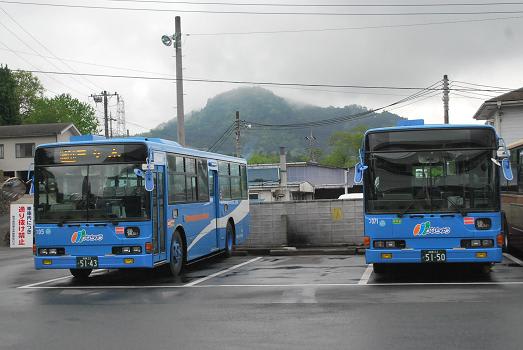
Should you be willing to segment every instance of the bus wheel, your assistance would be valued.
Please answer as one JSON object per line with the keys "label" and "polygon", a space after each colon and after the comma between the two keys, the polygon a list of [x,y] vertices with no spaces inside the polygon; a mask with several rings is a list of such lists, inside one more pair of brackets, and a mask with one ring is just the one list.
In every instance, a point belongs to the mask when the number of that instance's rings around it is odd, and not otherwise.
{"label": "bus wheel", "polygon": [[74,278],[78,280],[85,280],[88,278],[92,271],[92,269],[70,269],[70,271]]}
{"label": "bus wheel", "polygon": [[185,250],[181,234],[177,229],[172,236],[170,251],[170,261],[169,265],[171,274],[176,277],[176,276],[180,275],[183,270],[185,263],[186,259],[185,254]]}
{"label": "bus wheel", "polygon": [[387,270],[387,266],[385,264],[375,263],[373,265],[373,272],[376,274],[382,274],[386,272]]}
{"label": "bus wheel", "polygon": [[232,225],[230,221],[227,224],[226,229],[225,256],[229,258],[232,254],[233,247],[234,243],[234,230]]}

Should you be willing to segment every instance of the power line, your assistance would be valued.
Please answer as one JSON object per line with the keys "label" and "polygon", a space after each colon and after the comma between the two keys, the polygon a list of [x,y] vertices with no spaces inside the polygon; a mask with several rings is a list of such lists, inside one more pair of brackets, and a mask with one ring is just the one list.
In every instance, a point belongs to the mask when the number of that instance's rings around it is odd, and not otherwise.
{"label": "power line", "polygon": [[234,130],[234,123],[231,123],[227,129],[224,132],[208,149],[208,151],[212,151],[218,148],[224,141],[227,137],[231,135]]}
{"label": "power line", "polygon": [[521,19],[523,16],[511,16],[507,17],[500,17],[464,20],[447,21],[431,22],[407,24],[387,25],[352,27],[325,28],[311,29],[282,30],[266,31],[231,32],[205,33],[187,33],[186,36],[201,36],[236,35],[245,35],[268,34],[302,33],[319,32],[342,31],[356,30],[373,29],[383,29],[396,28],[413,27],[424,26],[439,25],[452,24],[467,23],[491,21],[517,19]]}
{"label": "power line", "polygon": [[496,14],[514,14],[523,13],[523,10],[491,11],[483,11],[471,12],[465,11],[443,12],[406,12],[384,13],[351,13],[329,12],[278,12],[274,11],[270,12],[246,11],[231,11],[195,10],[173,9],[128,7],[116,7],[89,5],[81,5],[46,3],[26,2],[6,0],[0,0],[0,3],[23,5],[41,6],[65,8],[92,9],[106,10],[144,12],[142,11],[155,12],[198,13],[211,14],[227,14],[250,15],[290,15],[323,16],[408,16],[419,16],[434,15],[438,16],[445,15],[473,15]]}
{"label": "power line", "polygon": [[[33,47],[28,44],[14,32],[2,22],[0,22],[0,26],[1,26],[10,33],[27,47],[38,55],[39,55],[38,51],[36,51]],[[83,93],[76,89],[71,87],[63,82],[53,77],[50,77],[51,79],[65,87],[70,90],[75,91],[80,94],[84,94]],[[40,69],[36,64],[30,63],[31,66]],[[20,58],[20,57],[17,53],[16,56]],[[4,44],[3,45],[4,47],[8,47]],[[28,60],[24,59],[23,60],[27,62],[27,61]],[[59,68],[55,66],[55,67],[59,69]]]}
{"label": "power line", "polygon": [[214,2],[178,1],[156,0],[104,0],[110,2],[146,3],[167,4],[205,5],[234,6],[244,6],[267,7],[426,7],[459,6],[492,6],[515,5],[522,5],[523,2],[500,2],[478,3],[440,3],[418,4],[340,4],[311,4],[289,3],[255,3],[233,2]]}
{"label": "power line", "polygon": [[454,83],[458,83],[475,86],[483,87],[494,88],[504,90],[514,90],[509,88],[499,87],[495,86],[487,85],[472,83],[468,82],[460,81],[453,80],[452,82]]}
{"label": "power line", "polygon": [[298,123],[280,124],[267,124],[249,121],[243,121],[246,123],[250,124],[254,127],[273,129],[290,129],[314,127],[340,123],[348,121],[362,118],[368,115],[387,108],[404,103],[413,99],[417,99],[425,95],[432,90],[434,86],[438,86],[441,84],[441,80],[440,80],[421,90],[405,98],[384,106],[359,113],[327,119],[316,121]]}
{"label": "power line", "polygon": [[[242,80],[205,79],[198,78],[184,78],[183,81],[192,82],[219,83],[235,84],[254,85],[285,86],[312,87],[343,88],[353,88],[387,90],[424,90],[427,88],[402,86],[385,86],[351,85],[331,84],[309,83],[294,83],[272,82],[261,82]],[[120,78],[131,79],[155,80],[162,81],[176,81],[176,78],[159,77],[122,75],[87,73],[62,72],[36,70],[27,70],[19,69],[16,71],[24,71],[34,73],[48,74],[65,75],[74,75],[100,77]],[[451,89],[458,91],[479,91],[492,92],[505,91],[507,90],[493,89],[465,88],[467,89]],[[443,89],[440,87],[435,88],[430,88],[430,90],[438,91]]]}
{"label": "power line", "polygon": [[[46,46],[32,34],[28,31],[12,16],[7,12],[4,8],[0,7],[0,10],[7,16],[24,32],[32,39],[37,43],[46,51],[53,56],[53,57],[61,62],[68,68],[74,72],[76,72],[76,70],[68,64],[64,62],[59,58]],[[48,59],[39,53],[35,51],[37,55],[44,58],[55,67],[59,69],[55,64]],[[77,80],[72,78],[77,82],[85,86],[86,88],[90,89],[92,88]],[[94,83],[92,83],[89,79],[84,77],[83,79],[92,84],[92,86],[97,87]]]}

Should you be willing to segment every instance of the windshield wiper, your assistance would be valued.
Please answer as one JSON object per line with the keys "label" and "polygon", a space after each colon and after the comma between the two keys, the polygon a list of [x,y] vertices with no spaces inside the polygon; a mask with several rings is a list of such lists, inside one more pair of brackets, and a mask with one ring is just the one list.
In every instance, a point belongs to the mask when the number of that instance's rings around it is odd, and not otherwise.
{"label": "windshield wiper", "polygon": [[445,196],[445,198],[451,205],[454,208],[464,217],[467,216],[467,212],[465,211],[463,207],[459,206],[457,203],[452,200],[447,196]]}
{"label": "windshield wiper", "polygon": [[397,212],[397,216],[401,218],[402,217],[406,214],[406,213],[412,206],[417,200],[416,198],[412,200],[411,200],[408,205],[404,210],[399,212],[398,214]]}

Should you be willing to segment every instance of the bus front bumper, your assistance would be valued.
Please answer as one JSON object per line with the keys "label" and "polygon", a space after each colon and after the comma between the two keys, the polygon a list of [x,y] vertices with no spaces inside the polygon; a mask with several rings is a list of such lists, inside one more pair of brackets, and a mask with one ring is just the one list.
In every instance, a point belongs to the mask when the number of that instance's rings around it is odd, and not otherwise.
{"label": "bus front bumper", "polygon": [[[480,249],[434,249],[437,250],[445,250],[446,259],[444,263],[490,263],[501,262],[503,257],[501,248],[484,248]],[[375,249],[367,248],[365,255],[367,264],[374,263],[426,263],[422,261],[421,253],[422,249]],[[477,254],[480,253],[487,253],[483,258],[483,254]]]}
{"label": "bus front bumper", "polygon": [[[116,255],[96,256],[99,265],[95,268],[102,269],[140,268],[150,268],[154,267],[152,255],[151,254],[137,255]],[[77,256],[69,256],[34,256],[35,269],[77,269]]]}

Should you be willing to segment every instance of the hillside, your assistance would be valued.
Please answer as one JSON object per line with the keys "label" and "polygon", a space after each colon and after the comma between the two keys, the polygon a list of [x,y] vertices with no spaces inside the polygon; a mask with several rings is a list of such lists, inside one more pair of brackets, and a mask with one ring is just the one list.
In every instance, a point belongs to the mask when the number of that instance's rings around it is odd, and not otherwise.
{"label": "hillside", "polygon": [[[236,111],[240,111],[240,120],[268,124],[280,124],[322,120],[365,112],[367,108],[356,105],[349,105],[342,108],[334,107],[325,108],[291,102],[263,88],[254,87],[252,88],[240,88],[223,93],[209,99],[205,107],[199,111],[195,111],[186,115],[186,140],[188,145],[192,147],[205,150],[214,143],[229,127],[233,123]],[[292,158],[298,157],[307,153],[308,141],[304,138],[311,133],[311,128],[286,130],[279,130],[275,128],[268,130],[254,127],[250,129],[242,129],[241,134],[242,156],[248,156],[254,152],[275,153],[281,145],[288,148]],[[320,148],[325,154],[329,151],[329,137],[334,131],[348,130],[361,125],[371,128],[396,125],[397,121],[404,118],[389,112],[373,113],[363,119],[319,127],[315,127],[312,131],[317,140],[316,147]],[[175,118],[150,131],[145,135],[176,140],[177,130]],[[216,151],[222,153],[232,154],[234,150],[234,135],[232,132],[226,141]]]}

